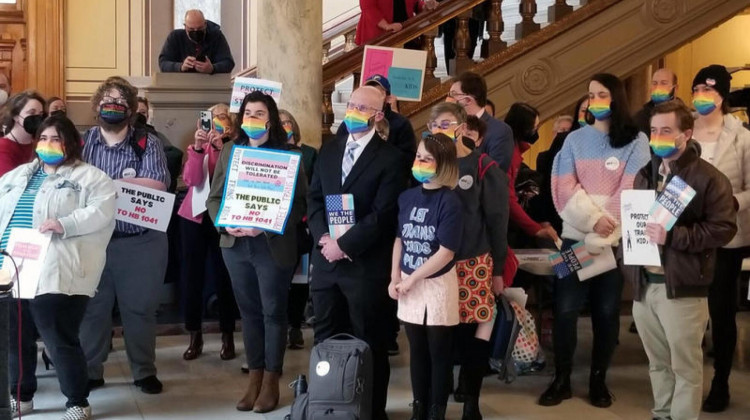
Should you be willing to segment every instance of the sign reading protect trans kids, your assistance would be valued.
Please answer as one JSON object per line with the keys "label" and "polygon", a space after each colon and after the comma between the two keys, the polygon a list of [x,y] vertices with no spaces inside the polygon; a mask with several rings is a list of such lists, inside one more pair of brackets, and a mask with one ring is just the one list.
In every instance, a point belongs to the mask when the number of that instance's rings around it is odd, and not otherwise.
{"label": "sign reading protect trans kids", "polygon": [[122,181],[115,180],[115,184],[117,189],[116,210],[115,219],[135,225],[164,232],[166,232],[172,213],[175,198],[174,194]]}
{"label": "sign reading protect trans kids", "polygon": [[298,153],[267,150],[243,146],[234,146],[225,179],[224,193],[216,223],[217,226],[224,227],[256,228],[267,231],[283,234],[293,201],[301,158]]}

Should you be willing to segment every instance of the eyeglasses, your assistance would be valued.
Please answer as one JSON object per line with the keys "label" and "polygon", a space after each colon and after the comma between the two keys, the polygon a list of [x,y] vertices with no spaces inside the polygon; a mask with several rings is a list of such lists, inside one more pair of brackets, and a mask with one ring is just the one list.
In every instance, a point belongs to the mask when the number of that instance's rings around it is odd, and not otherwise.
{"label": "eyeglasses", "polygon": [[362,104],[355,104],[351,102],[347,102],[347,110],[355,110],[355,109],[363,113],[367,112],[368,110],[372,110],[376,112],[380,112],[382,110]]}
{"label": "eyeglasses", "polygon": [[127,106],[128,104],[126,99],[122,97],[115,98],[110,96],[104,96],[102,99],[102,103],[105,104],[111,104],[115,103],[121,105]]}
{"label": "eyeglasses", "polygon": [[458,122],[443,120],[444,121],[436,122],[438,121],[433,121],[429,123],[429,127],[431,130],[440,129],[445,129],[451,128],[449,127],[458,125]]}
{"label": "eyeglasses", "polygon": [[282,126],[287,127],[292,127],[292,122],[288,120],[283,120],[285,121],[281,121]]}
{"label": "eyeglasses", "polygon": [[448,95],[450,97],[454,99],[459,99],[462,97],[471,97],[471,96],[464,93],[454,91],[450,91]]}

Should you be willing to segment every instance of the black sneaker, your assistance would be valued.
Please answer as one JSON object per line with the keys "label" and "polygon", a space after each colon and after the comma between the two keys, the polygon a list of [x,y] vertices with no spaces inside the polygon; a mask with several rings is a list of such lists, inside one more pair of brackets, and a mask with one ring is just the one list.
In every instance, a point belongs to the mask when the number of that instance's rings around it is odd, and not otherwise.
{"label": "black sneaker", "polygon": [[399,355],[400,351],[399,346],[395,338],[389,345],[387,350],[389,356],[395,356]]}
{"label": "black sneaker", "polygon": [[158,394],[162,392],[163,388],[163,384],[159,381],[155,375],[153,375],[142,379],[134,381],[134,385],[139,388],[143,392],[147,394]]}
{"label": "black sneaker", "polygon": [[712,381],[712,385],[709,393],[702,405],[702,411],[710,413],[717,413],[725,411],[729,404],[730,398],[727,384],[718,384]]}
{"label": "black sneaker", "polygon": [[556,374],[555,378],[544,393],[539,398],[538,404],[542,406],[555,406],[560,404],[564,400],[572,398],[572,394],[570,382],[570,376],[567,374]]}
{"label": "black sneaker", "polygon": [[288,349],[304,349],[304,341],[302,332],[300,328],[290,328],[288,336],[289,337],[288,342]]}
{"label": "black sneaker", "polygon": [[89,379],[88,382],[88,390],[90,391],[94,389],[99,388],[104,386],[105,382],[103,378],[99,378],[101,379]]}

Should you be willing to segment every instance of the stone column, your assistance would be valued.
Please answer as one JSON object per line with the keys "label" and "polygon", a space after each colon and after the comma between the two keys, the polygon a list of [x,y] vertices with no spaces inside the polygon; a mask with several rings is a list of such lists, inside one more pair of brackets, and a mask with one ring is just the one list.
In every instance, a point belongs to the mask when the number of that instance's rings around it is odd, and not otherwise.
{"label": "stone column", "polygon": [[258,54],[257,59],[258,77],[282,83],[280,107],[289,110],[300,125],[302,142],[317,147],[321,145],[322,55],[322,0],[311,0],[302,2],[298,0],[260,0],[258,19]]}

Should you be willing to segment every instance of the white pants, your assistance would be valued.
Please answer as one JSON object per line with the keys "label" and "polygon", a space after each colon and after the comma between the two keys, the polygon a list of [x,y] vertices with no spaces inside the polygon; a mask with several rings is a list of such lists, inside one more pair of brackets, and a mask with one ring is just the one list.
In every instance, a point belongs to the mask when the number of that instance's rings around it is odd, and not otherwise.
{"label": "white pants", "polygon": [[703,355],[701,345],[709,316],[707,302],[707,298],[691,298],[667,299],[665,284],[648,284],[642,301],[633,303],[633,316],[645,350],[649,360],[649,369],[654,401],[653,417],[676,420],[691,420],[699,418],[702,398],[703,368]]}

